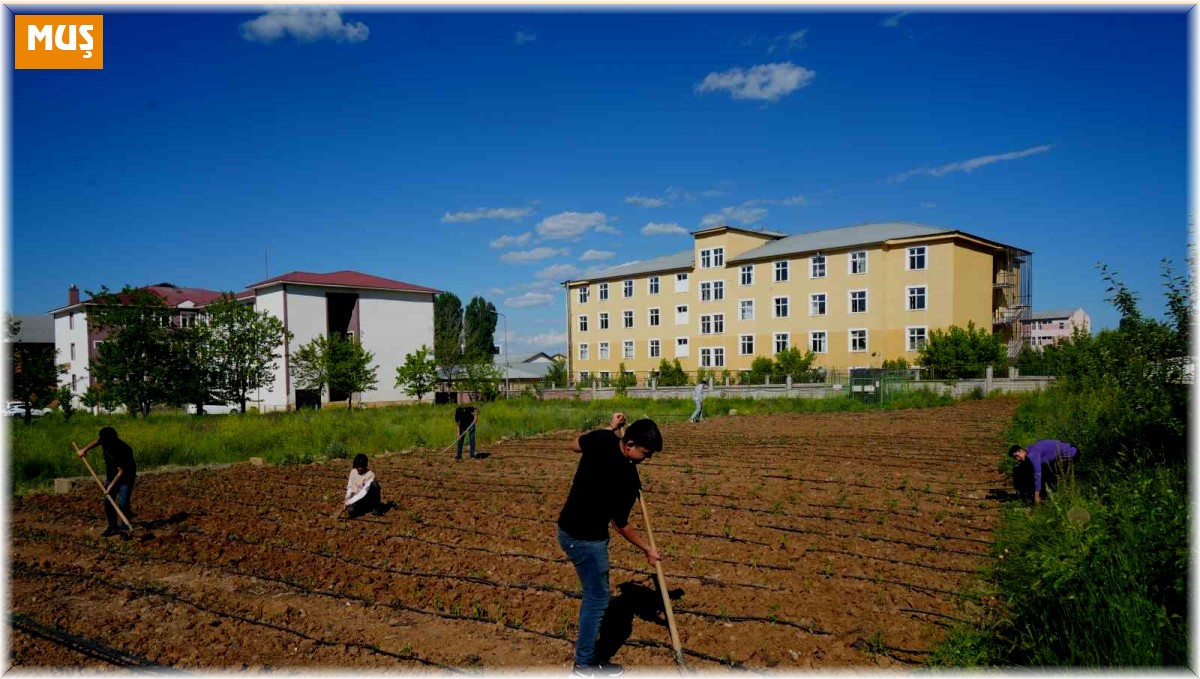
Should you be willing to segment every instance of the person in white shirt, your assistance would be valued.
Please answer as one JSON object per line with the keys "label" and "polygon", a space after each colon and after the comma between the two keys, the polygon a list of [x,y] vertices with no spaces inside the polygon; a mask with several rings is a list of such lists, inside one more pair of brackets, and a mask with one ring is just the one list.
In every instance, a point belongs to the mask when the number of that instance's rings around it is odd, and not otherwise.
{"label": "person in white shirt", "polygon": [[374,472],[368,469],[368,457],[364,454],[357,454],[353,461],[347,484],[344,504],[351,518],[355,518],[371,511],[375,516],[382,516],[385,510],[385,506],[381,499],[380,487],[375,478]]}
{"label": "person in white shirt", "polygon": [[700,380],[694,388],[693,399],[696,407],[695,410],[689,419],[690,422],[697,422],[702,421],[703,417],[702,409],[702,405],[704,397],[704,389],[706,385],[706,380]]}

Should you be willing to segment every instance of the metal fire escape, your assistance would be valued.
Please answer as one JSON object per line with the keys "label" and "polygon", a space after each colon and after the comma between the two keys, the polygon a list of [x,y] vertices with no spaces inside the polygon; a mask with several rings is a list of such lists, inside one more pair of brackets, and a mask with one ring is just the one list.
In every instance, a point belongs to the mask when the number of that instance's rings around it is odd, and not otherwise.
{"label": "metal fire escape", "polygon": [[1029,343],[1033,284],[1032,253],[1017,248],[1007,247],[994,258],[993,311],[993,330],[999,334],[1007,346],[1010,360],[1015,360],[1022,347]]}

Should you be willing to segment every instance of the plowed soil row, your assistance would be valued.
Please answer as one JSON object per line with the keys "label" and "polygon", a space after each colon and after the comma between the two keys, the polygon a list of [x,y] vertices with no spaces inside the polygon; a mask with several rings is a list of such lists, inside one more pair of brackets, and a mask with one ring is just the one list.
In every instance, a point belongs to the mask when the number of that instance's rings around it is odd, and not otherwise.
{"label": "plowed soil row", "polygon": [[[158,665],[189,669],[326,668],[566,669],[571,659],[579,603],[578,580],[555,541],[555,521],[577,463],[566,433],[490,444],[483,459],[458,463],[432,449],[380,456],[371,463],[395,508],[381,517],[333,520],[349,466],[346,461],[274,468],[249,466],[145,476],[135,492],[135,539],[105,538],[96,490],[16,499],[11,524],[11,657],[15,666],[72,667]],[[867,413],[748,416],[664,425],[665,451],[640,469],[687,662],[691,667],[800,668],[911,665],[921,663],[952,621],[978,617],[977,576],[986,567],[999,505],[989,491],[1007,486],[995,463],[1016,403],[986,399],[938,409]],[[643,556],[617,537],[611,545],[613,596],[600,643],[622,665],[666,668],[673,662],[661,599]]]}

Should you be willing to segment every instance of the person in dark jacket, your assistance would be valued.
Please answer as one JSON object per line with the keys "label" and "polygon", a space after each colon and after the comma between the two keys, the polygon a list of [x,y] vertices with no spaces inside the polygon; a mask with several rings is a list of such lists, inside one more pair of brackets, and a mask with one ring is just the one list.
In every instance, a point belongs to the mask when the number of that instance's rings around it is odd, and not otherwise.
{"label": "person in dark jacket", "polygon": [[573,674],[587,676],[598,674],[614,676],[622,672],[620,666],[596,663],[595,648],[601,620],[610,600],[608,546],[610,522],[622,537],[643,551],[651,565],[661,561],[662,553],[651,547],[628,522],[628,516],[642,489],[636,466],[662,450],[662,436],[656,424],[648,418],[635,422],[619,436],[626,421],[624,413],[614,413],[609,427],[579,436],[570,448],[581,456],[569,493],[558,520],[558,541],[574,566],[581,582],[583,592],[578,627]]}
{"label": "person in dark jacket", "polygon": [[[100,429],[97,438],[80,449],[78,454],[82,459],[92,449],[98,446],[102,447],[106,470],[106,492],[119,506],[126,519],[131,517],[131,499],[136,477],[136,465],[131,447],[118,437],[116,430],[110,426]],[[107,537],[126,533],[128,527],[120,523],[116,510],[108,500],[102,500],[107,521],[107,529],[101,535]]]}
{"label": "person in dark jacket", "polygon": [[1036,504],[1040,504],[1044,489],[1055,487],[1059,478],[1071,471],[1079,450],[1067,443],[1050,439],[1036,441],[1027,447],[1013,445],[1008,452],[1017,463],[1014,469],[1014,485],[1020,498],[1024,500],[1032,499]]}
{"label": "person in dark jacket", "polygon": [[[479,416],[479,410],[471,406],[459,406],[455,412],[455,418],[458,434],[456,461],[460,461],[462,457],[464,438],[469,439],[469,459],[475,459],[476,437],[476,426]],[[467,433],[465,437],[463,435],[465,431]]]}

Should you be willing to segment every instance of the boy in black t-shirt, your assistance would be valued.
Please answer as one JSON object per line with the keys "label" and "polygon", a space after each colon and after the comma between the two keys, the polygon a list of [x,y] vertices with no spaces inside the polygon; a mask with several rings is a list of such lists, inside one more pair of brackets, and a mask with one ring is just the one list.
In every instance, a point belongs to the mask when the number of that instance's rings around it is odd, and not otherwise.
{"label": "boy in black t-shirt", "polygon": [[[136,468],[132,448],[117,436],[115,429],[111,427],[104,427],[99,431],[98,438],[80,449],[78,455],[82,458],[94,447],[101,446],[106,467],[106,493],[115,500],[126,517],[130,517],[132,513],[130,508],[132,492],[136,478]],[[124,533],[128,528],[118,523],[118,515],[110,502],[103,500],[103,504],[108,526],[101,536],[108,537]]]}
{"label": "boy in black t-shirt", "polygon": [[617,433],[626,424],[624,413],[614,413],[609,428],[595,431],[579,436],[570,448],[581,456],[568,496],[558,520],[558,540],[579,574],[583,591],[576,646],[574,674],[585,675],[599,673],[612,676],[621,673],[620,666],[595,663],[595,646],[601,620],[609,602],[608,524],[612,524],[620,535],[643,551],[651,566],[662,559],[661,553],[651,547],[628,523],[629,514],[642,488],[636,466],[662,449],[662,437],[657,425],[647,418],[631,424],[620,438]]}
{"label": "boy in black t-shirt", "polygon": [[470,406],[459,406],[455,412],[455,418],[458,434],[456,460],[461,460],[463,448],[463,435],[469,428],[469,432],[465,438],[469,438],[469,458],[475,459],[475,452],[476,424],[478,420],[479,413],[478,409]]}

